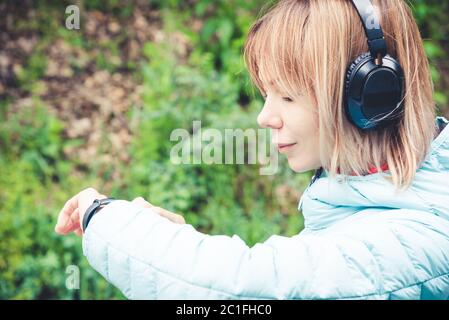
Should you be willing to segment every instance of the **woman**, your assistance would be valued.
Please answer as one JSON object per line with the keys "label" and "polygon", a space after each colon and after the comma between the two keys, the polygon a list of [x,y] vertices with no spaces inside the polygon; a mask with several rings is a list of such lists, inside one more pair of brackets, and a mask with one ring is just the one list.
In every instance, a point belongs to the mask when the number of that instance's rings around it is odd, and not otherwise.
{"label": "woman", "polygon": [[252,26],[245,47],[245,57],[251,76],[266,100],[257,120],[261,126],[272,130],[279,150],[287,156],[290,167],[298,173],[317,168],[314,179],[301,197],[300,204],[305,220],[305,230],[292,237],[272,236],[266,241],[250,248],[237,236],[210,236],[197,231],[180,216],[160,208],[153,207],[141,197],[133,201],[117,200],[103,206],[91,205],[94,199],[107,198],[91,188],[82,191],[67,202],[60,214],[56,227],[57,232],[83,234],[83,251],[90,264],[129,298],[160,299],[182,298],[230,299],[449,299],[449,130],[446,118],[436,117],[429,69],[418,28],[405,1],[376,0],[372,4],[367,0],[282,0]]}

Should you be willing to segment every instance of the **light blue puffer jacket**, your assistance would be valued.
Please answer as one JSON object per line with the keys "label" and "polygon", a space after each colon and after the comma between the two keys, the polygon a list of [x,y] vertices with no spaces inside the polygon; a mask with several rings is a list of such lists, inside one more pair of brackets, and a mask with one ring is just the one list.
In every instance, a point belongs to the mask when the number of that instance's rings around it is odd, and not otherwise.
{"label": "light blue puffer jacket", "polygon": [[[83,239],[83,252],[92,266],[129,298],[140,299],[328,299],[449,299],[449,124],[432,143],[430,152],[419,170],[411,188],[395,194],[393,186],[382,178],[387,173],[378,173],[365,176],[350,176],[345,184],[340,177],[331,180],[325,173],[306,189],[300,201],[305,219],[305,229],[294,237],[272,236],[266,241],[250,248],[237,236],[212,236],[200,233],[190,225],[175,224],[153,212],[123,200],[112,202],[92,219]],[[438,116],[437,123],[447,123],[446,119]]]}

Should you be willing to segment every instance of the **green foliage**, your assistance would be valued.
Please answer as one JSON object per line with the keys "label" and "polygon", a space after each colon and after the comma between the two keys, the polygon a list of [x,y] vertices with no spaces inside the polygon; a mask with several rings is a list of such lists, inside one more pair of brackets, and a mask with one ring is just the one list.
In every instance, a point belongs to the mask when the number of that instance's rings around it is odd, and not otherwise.
{"label": "green foliage", "polygon": [[[78,191],[83,182],[70,178],[68,174],[71,164],[64,160],[61,152],[64,142],[61,137],[62,128],[59,121],[49,114],[38,100],[16,113],[6,118],[2,115],[0,130],[0,169],[0,236],[0,299],[39,299],[58,298],[65,299],[105,297],[121,297],[119,293],[113,289],[98,275],[92,271],[82,255],[80,239],[73,237],[60,237],[54,233],[55,215],[70,194]],[[69,290],[64,286],[67,277],[66,269],[70,264],[80,267],[81,279],[81,290]]]}
{"label": "green foliage", "polygon": [[442,112],[448,112],[449,94],[449,90],[447,84],[447,79],[445,86],[442,77],[443,73],[447,74],[449,70],[447,63],[449,56],[447,52],[448,50],[449,25],[447,21],[447,12],[449,12],[449,2],[445,1],[434,1],[414,0],[409,2],[412,8],[415,17],[419,25],[422,36],[424,40],[424,47],[429,59],[431,66],[431,72],[432,78],[435,84],[435,93],[434,98],[436,103],[440,108]]}
{"label": "green foliage", "polygon": [[44,181],[56,174],[56,170],[62,168],[64,164],[60,161],[60,156],[62,142],[60,134],[62,130],[60,122],[54,117],[48,115],[46,110],[39,101],[32,101],[30,104],[19,110],[19,112],[8,117],[0,128],[0,143],[2,154],[7,157],[12,161],[22,160],[30,165],[33,170],[32,176],[37,177]]}

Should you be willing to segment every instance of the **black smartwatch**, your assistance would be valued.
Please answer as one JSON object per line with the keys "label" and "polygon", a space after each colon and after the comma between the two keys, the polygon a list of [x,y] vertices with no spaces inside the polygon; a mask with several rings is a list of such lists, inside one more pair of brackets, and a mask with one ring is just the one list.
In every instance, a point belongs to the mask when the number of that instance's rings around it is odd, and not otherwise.
{"label": "black smartwatch", "polygon": [[82,227],[84,233],[92,217],[104,206],[114,201],[116,199],[112,198],[106,198],[104,199],[95,199],[93,202],[86,211],[83,218],[83,223]]}

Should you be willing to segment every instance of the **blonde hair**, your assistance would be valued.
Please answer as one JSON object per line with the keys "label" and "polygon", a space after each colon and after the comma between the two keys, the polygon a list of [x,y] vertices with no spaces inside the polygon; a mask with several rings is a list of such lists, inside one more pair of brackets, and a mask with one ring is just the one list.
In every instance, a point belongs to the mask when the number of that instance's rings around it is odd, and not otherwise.
{"label": "blonde hair", "polygon": [[388,178],[397,188],[408,187],[413,181],[416,171],[425,157],[436,132],[435,117],[435,106],[433,100],[433,86],[419,30],[408,5],[402,0],[371,0],[377,11],[387,44],[388,53],[401,63],[405,77],[404,111],[397,125],[377,131],[365,132],[357,128],[348,121],[344,113],[343,100],[345,78],[347,66],[359,55],[368,51],[367,40],[359,17],[350,0],[281,0],[252,25],[245,44],[244,57],[252,79],[260,91],[264,94],[264,84],[272,83],[277,90],[294,98],[303,95],[309,97],[318,116],[321,162],[324,168],[329,171],[330,176],[334,176],[338,173],[345,175],[355,174],[362,175],[367,173],[368,167],[375,166],[380,172],[382,165],[387,164],[390,172]]}

